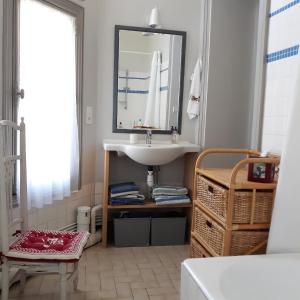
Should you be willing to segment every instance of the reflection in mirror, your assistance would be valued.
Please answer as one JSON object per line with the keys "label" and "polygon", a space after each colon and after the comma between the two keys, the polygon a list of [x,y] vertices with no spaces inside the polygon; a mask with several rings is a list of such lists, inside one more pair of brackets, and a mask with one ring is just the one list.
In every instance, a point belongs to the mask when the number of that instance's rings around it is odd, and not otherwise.
{"label": "reflection in mirror", "polygon": [[115,120],[114,128],[116,132],[139,130],[143,130],[149,128],[160,131],[170,131],[171,126],[176,127],[180,130],[182,91],[182,71],[184,48],[183,49],[185,35],[179,34],[173,34],[167,33],[163,30],[155,30],[143,29],[146,31],[122,29],[116,32],[118,40],[118,54],[117,93],[114,90],[117,103],[114,108],[117,112]]}

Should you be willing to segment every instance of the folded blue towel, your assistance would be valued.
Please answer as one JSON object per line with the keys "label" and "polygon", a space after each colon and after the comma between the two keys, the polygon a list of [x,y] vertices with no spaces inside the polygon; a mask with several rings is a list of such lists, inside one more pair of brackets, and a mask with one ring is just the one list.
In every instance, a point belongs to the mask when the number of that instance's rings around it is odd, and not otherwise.
{"label": "folded blue towel", "polygon": [[162,202],[169,201],[167,202],[182,200],[189,200],[190,202],[190,198],[186,195],[170,196],[172,195],[164,195],[162,196],[155,196],[154,199],[156,203],[158,202]]}
{"label": "folded blue towel", "polygon": [[134,199],[121,199],[113,198],[111,199],[110,200],[110,205],[139,205],[143,205],[146,203],[142,200]]}
{"label": "folded blue towel", "polygon": [[144,201],[145,197],[146,196],[137,193],[135,194],[126,195],[115,197],[110,197],[113,198],[122,198],[137,199],[143,199]]}
{"label": "folded blue towel", "polygon": [[139,188],[135,183],[131,182],[127,182],[123,183],[113,184],[109,186],[110,193],[111,197],[123,196],[124,195],[137,194],[139,190]]}
{"label": "folded blue towel", "polygon": [[135,191],[129,191],[117,193],[110,193],[110,197],[114,198],[115,197],[133,196],[138,194],[140,192],[137,190],[133,190]]}
{"label": "folded blue towel", "polygon": [[145,202],[145,197],[142,195],[136,195],[132,197],[128,196],[122,197],[118,197],[110,198],[109,203],[110,201],[110,205],[143,205]]}

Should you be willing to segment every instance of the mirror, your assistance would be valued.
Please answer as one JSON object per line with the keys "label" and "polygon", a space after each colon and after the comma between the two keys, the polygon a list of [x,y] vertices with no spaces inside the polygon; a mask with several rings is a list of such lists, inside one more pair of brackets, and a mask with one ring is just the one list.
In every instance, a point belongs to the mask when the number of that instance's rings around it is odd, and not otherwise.
{"label": "mirror", "polygon": [[151,129],[153,133],[170,133],[172,126],[177,128],[179,134],[181,130],[184,72],[186,33],[181,31],[174,31],[158,29],[134,27],[115,25],[115,57],[114,80],[114,105],[113,132],[142,133],[147,129]]}

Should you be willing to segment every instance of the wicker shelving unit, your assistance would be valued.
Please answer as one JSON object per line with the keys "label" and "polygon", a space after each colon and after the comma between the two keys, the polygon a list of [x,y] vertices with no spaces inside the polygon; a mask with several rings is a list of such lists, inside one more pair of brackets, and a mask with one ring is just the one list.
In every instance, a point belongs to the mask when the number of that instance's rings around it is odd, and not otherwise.
{"label": "wicker shelving unit", "polygon": [[[198,257],[238,255],[260,254],[265,252],[271,219],[273,205],[277,183],[263,183],[248,181],[247,177],[248,171],[247,166],[251,163],[269,163],[277,165],[281,162],[279,156],[273,156],[266,158],[251,158],[250,155],[259,155],[260,153],[254,150],[240,149],[208,149],[200,154],[196,162],[194,181],[194,196],[192,217],[191,250],[191,257]],[[201,167],[204,158],[212,154],[243,154],[247,158],[241,159],[232,169],[206,169]]]}

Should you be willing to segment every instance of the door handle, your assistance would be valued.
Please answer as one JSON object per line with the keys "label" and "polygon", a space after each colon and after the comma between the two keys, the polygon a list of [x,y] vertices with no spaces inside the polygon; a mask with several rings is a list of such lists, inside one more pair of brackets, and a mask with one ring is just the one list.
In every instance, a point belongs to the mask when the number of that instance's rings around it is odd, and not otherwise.
{"label": "door handle", "polygon": [[24,99],[25,95],[25,93],[24,89],[20,89],[19,91],[18,89],[16,93],[17,97],[18,97],[22,99]]}

